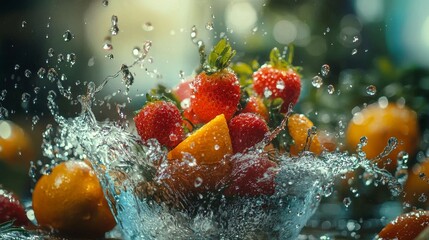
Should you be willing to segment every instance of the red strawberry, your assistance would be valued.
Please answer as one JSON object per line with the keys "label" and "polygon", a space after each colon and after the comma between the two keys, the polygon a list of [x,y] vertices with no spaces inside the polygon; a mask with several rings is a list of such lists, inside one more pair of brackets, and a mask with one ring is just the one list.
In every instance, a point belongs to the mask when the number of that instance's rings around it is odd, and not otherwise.
{"label": "red strawberry", "polygon": [[267,107],[264,104],[262,99],[258,97],[252,96],[248,98],[247,103],[244,108],[244,109],[241,110],[241,113],[255,113],[259,115],[267,122],[269,121],[269,115]]}
{"label": "red strawberry", "polygon": [[264,156],[244,155],[232,162],[233,166],[230,185],[224,190],[224,196],[249,196],[272,195],[275,193],[275,179],[277,164]]}
{"label": "red strawberry", "polygon": [[283,99],[282,112],[286,112],[290,104],[295,105],[299,97],[301,89],[301,81],[300,77],[297,73],[297,69],[291,65],[291,58],[287,62],[281,57],[278,49],[274,48],[271,52],[270,57],[270,62],[260,67],[253,75],[253,81],[254,79],[253,87],[256,93],[261,96],[271,99],[279,98]]}
{"label": "red strawberry", "polygon": [[25,226],[30,224],[30,222],[26,215],[26,213],[23,207],[18,199],[11,193],[7,192],[7,191],[0,188],[0,223],[2,223],[7,221],[14,220],[14,225],[17,226]]}
{"label": "red strawberry", "polygon": [[172,102],[157,100],[156,101],[147,103],[134,118],[137,131],[141,138],[145,141],[149,139],[154,138],[158,140],[160,144],[165,146],[170,149],[174,147],[183,140],[184,136],[182,125],[183,121],[178,108]]}
{"label": "red strawberry", "polygon": [[193,93],[191,96],[191,105],[197,117],[204,122],[208,122],[216,116],[224,113],[226,119],[229,120],[237,110],[240,99],[240,87],[238,79],[235,73],[230,69],[228,67],[230,60],[235,54],[228,42],[223,38],[214,48],[209,57],[207,62],[203,67],[204,71],[197,75],[192,83],[193,89]]}
{"label": "red strawberry", "polygon": [[253,146],[262,140],[269,129],[266,123],[260,116],[253,113],[241,113],[231,119],[228,125],[230,133],[231,140],[234,153],[240,152],[244,152],[244,150]]}

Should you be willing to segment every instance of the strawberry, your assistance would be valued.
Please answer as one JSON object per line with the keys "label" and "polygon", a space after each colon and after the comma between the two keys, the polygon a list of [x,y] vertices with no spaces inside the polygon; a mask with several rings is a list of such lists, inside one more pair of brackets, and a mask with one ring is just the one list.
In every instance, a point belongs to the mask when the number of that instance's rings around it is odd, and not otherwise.
{"label": "strawberry", "polygon": [[26,212],[18,199],[11,193],[7,191],[0,188],[0,223],[6,222],[7,221],[14,220],[14,225],[17,226],[26,226],[30,224],[30,222],[26,215]]}
{"label": "strawberry", "polygon": [[282,58],[278,49],[274,48],[270,54],[270,62],[260,67],[253,75],[253,88],[258,95],[269,99],[281,98],[283,100],[282,113],[287,112],[290,104],[294,105],[297,103],[301,89],[301,82],[300,75],[296,72],[300,69],[291,65],[292,51],[289,52],[289,59],[287,61]]}
{"label": "strawberry", "polygon": [[253,146],[262,140],[269,129],[265,121],[259,116],[253,113],[242,113],[232,118],[228,124],[233,149],[234,153],[243,152],[247,149]]}
{"label": "strawberry", "polygon": [[157,139],[160,144],[170,149],[174,147],[184,139],[184,132],[182,126],[183,121],[178,108],[172,102],[159,100],[155,100],[155,101],[147,103],[134,118],[137,131],[143,141],[153,138]]}
{"label": "strawberry", "polygon": [[269,120],[269,115],[267,107],[264,105],[263,101],[260,97],[252,96],[247,99],[247,102],[245,106],[241,111],[241,113],[254,113],[260,115],[267,123]]}
{"label": "strawberry", "polygon": [[228,67],[231,59],[235,54],[228,42],[223,38],[214,48],[203,67],[203,71],[195,77],[192,83],[193,92],[191,96],[191,105],[196,116],[203,122],[208,122],[216,116],[222,114],[224,114],[227,120],[231,119],[237,110],[240,99],[240,95],[241,91],[238,79],[235,73]]}
{"label": "strawberry", "polygon": [[233,161],[232,173],[230,176],[231,181],[227,188],[223,191],[225,196],[250,196],[273,195],[275,191],[275,180],[277,164],[266,157],[261,155],[257,156],[253,155],[243,155]]}

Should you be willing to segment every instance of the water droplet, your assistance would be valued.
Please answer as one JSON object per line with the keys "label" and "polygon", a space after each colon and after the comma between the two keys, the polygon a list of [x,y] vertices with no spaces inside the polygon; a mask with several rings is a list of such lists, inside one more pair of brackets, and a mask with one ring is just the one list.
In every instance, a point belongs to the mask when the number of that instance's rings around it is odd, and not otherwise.
{"label": "water droplet", "polygon": [[220,148],[221,147],[217,144],[214,145],[214,150],[219,150]]}
{"label": "water droplet", "polygon": [[29,101],[31,97],[32,96],[28,93],[24,92],[21,97],[22,102],[24,102],[24,103]]}
{"label": "water droplet", "polygon": [[28,69],[26,69],[24,73],[25,77],[27,77],[27,78],[31,77],[32,72]]}
{"label": "water droplet", "polygon": [[9,111],[5,108],[0,106],[0,119],[5,118],[7,118],[9,115]]}
{"label": "water droplet", "polygon": [[49,48],[48,51],[48,57],[53,57],[54,55],[54,49],[53,48]]}
{"label": "water droplet", "polygon": [[27,23],[24,19],[21,23],[21,27],[23,28],[26,27]]}
{"label": "water droplet", "polygon": [[114,55],[112,54],[107,54],[105,57],[109,59],[114,59]]}
{"label": "water droplet", "polygon": [[32,124],[33,126],[37,124],[40,119],[39,116],[35,115],[32,117]]}
{"label": "water droplet", "polygon": [[106,41],[103,46],[104,51],[105,50],[108,50],[109,51],[113,49],[113,45],[109,42],[111,41]]}
{"label": "water droplet", "polygon": [[38,77],[41,79],[43,78],[46,73],[46,72],[45,68],[41,67],[37,72]]}
{"label": "water droplet", "polygon": [[91,57],[88,61],[88,66],[91,67],[95,65],[95,57]]}
{"label": "water droplet", "polygon": [[327,64],[323,64],[325,65],[322,65],[321,69],[321,73],[323,77],[329,76],[328,75],[330,71],[330,66]]}
{"label": "water droplet", "polygon": [[214,23],[211,21],[206,24],[206,29],[210,31],[214,29]]}
{"label": "water droplet", "polygon": [[47,73],[47,77],[49,81],[53,82],[57,80],[58,78],[58,74],[54,68],[50,68]]}
{"label": "water droplet", "polygon": [[375,95],[377,90],[375,86],[374,85],[370,85],[366,87],[366,93],[371,96]]}
{"label": "water droplet", "polygon": [[271,94],[272,96],[272,91],[267,88],[265,88],[264,90],[264,94],[263,92],[265,98],[270,98]]}
{"label": "water droplet", "polygon": [[360,143],[362,146],[366,146],[368,142],[368,138],[366,136],[362,136],[360,139]]}
{"label": "water droplet", "polygon": [[184,79],[184,74],[185,74],[183,70],[180,70],[179,73],[179,78]]}
{"label": "water droplet", "polygon": [[19,64],[15,64],[14,69],[15,70],[19,70],[20,66]]}
{"label": "water droplet", "polygon": [[40,91],[40,87],[35,87],[33,90],[35,94],[38,94]]}
{"label": "water droplet", "polygon": [[67,80],[67,76],[65,74],[61,74],[61,78],[60,76],[61,81],[66,81]]}
{"label": "water droplet", "polygon": [[190,36],[192,40],[195,40],[197,36],[197,30],[195,25],[191,28],[191,32]]}
{"label": "water droplet", "polygon": [[277,89],[282,90],[285,88],[285,84],[283,80],[279,80],[278,82],[277,80],[276,87]]}
{"label": "water droplet", "polygon": [[143,30],[147,31],[151,31],[154,30],[154,27],[151,22],[145,22],[143,25]]}
{"label": "water droplet", "polygon": [[359,40],[358,36],[354,36],[353,39],[353,41],[351,42],[355,43]]}
{"label": "water droplet", "polygon": [[143,50],[145,55],[148,53],[152,45],[152,41],[149,40],[145,41],[145,42],[143,46]]}
{"label": "water droplet", "polygon": [[343,199],[343,203],[347,209],[349,207],[352,201],[349,197],[346,197]]}
{"label": "water droplet", "polygon": [[258,27],[256,26],[252,29],[252,33],[256,33],[258,31]]}
{"label": "water droplet", "polygon": [[62,36],[64,41],[67,42],[71,41],[74,37],[72,33],[68,30],[66,30],[64,34]]}
{"label": "water droplet", "polygon": [[423,193],[419,196],[418,201],[423,203],[427,201],[427,196]]}
{"label": "water droplet", "polygon": [[313,77],[312,80],[312,85],[317,88],[320,88],[323,84],[323,79],[319,76],[317,75]]}
{"label": "water droplet", "polygon": [[109,2],[108,0],[103,0],[102,3],[103,6],[106,7],[108,6]]}
{"label": "water droplet", "polygon": [[64,57],[63,54],[58,54],[57,57],[57,62],[60,63],[64,61]]}
{"label": "water droplet", "polygon": [[203,179],[201,177],[197,177],[194,182],[194,186],[197,188],[201,186],[203,182]]}
{"label": "water droplet", "polygon": [[66,59],[66,61],[70,63],[72,67],[76,62],[76,54],[74,53],[69,53],[71,54],[67,54]]}
{"label": "water droplet", "polygon": [[332,95],[335,91],[335,89],[333,85],[328,85],[327,88],[328,94]]}
{"label": "water droplet", "polygon": [[351,55],[354,55],[358,52],[357,49],[353,49],[351,53]]}
{"label": "water droplet", "polygon": [[173,141],[173,142],[178,140],[178,136],[176,134],[172,133],[169,135],[169,140],[172,141]]}
{"label": "water droplet", "polygon": [[119,32],[119,27],[116,25],[112,25],[110,29],[111,34],[114,36],[116,36]]}

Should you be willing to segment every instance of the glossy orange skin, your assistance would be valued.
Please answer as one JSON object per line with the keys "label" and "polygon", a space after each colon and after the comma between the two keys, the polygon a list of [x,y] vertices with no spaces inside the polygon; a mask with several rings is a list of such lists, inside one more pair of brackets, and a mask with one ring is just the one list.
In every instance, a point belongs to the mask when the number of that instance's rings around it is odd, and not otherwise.
{"label": "glossy orange skin", "polygon": [[[368,159],[373,159],[381,153],[387,144],[389,138],[394,137],[398,139],[398,146],[386,157],[379,162],[379,167],[385,168],[391,171],[396,169],[398,152],[405,151],[410,155],[414,155],[418,147],[419,137],[419,129],[417,115],[413,110],[405,106],[400,106],[394,103],[389,103],[385,108],[376,103],[370,105],[355,115],[349,123],[346,134],[346,139],[349,150],[354,151],[362,136],[366,136],[368,140],[367,144],[363,149]],[[390,162],[384,161],[389,158],[393,161]]]}
{"label": "glossy orange skin", "polygon": [[[290,135],[294,141],[294,144],[290,146],[290,154],[296,156],[306,148],[308,134],[308,130],[312,128],[315,125],[307,117],[302,114],[294,114],[289,117],[287,125],[288,130]],[[316,135],[311,136],[311,141],[309,142],[310,146],[309,150],[317,155],[321,153],[323,149],[321,144],[319,141],[317,133]]]}
{"label": "glossy orange skin", "polygon": [[11,121],[5,120],[0,120],[0,160],[4,160],[6,163],[16,165],[25,166],[29,166],[29,162],[35,158],[35,151],[32,140],[29,135],[22,127]]}
{"label": "glossy orange skin", "polygon": [[32,201],[35,216],[39,225],[46,228],[52,228],[66,235],[82,237],[102,237],[104,233],[112,229],[116,224],[115,220],[111,212],[97,177],[89,164],[83,161],[70,161],[61,163],[53,168],[51,174],[42,176],[37,183],[34,189]]}
{"label": "glossy orange skin", "polygon": [[418,211],[407,213],[400,216],[390,223],[385,226],[379,233],[377,239],[381,239],[386,240],[390,239],[405,240],[412,240],[416,238],[429,224],[429,212],[421,210]]}
{"label": "glossy orange skin", "polygon": [[418,201],[421,196],[425,197],[429,196],[429,159],[426,159],[426,161],[417,164],[410,168],[407,180],[406,181],[404,187],[403,201],[411,205],[416,206],[428,206],[429,204],[427,200],[424,202]]}

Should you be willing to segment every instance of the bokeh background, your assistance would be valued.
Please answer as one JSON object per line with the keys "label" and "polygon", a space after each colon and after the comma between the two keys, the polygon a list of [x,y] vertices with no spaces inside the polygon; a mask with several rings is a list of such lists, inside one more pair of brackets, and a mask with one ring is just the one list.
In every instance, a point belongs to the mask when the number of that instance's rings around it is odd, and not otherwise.
{"label": "bokeh background", "polygon": [[[289,44],[295,44],[294,64],[303,67],[303,89],[300,102],[294,110],[306,114],[318,127],[337,133],[340,147],[343,141],[346,124],[357,110],[382,98],[407,105],[417,112],[421,131],[419,150],[409,161],[410,166],[426,158],[429,154],[429,12],[429,2],[424,0],[378,0],[324,0],[320,1],[300,0],[182,0],[139,1],[135,0],[81,0],[65,1],[43,0],[34,1],[24,0],[3,2],[0,11],[0,120],[8,120],[22,128],[30,144],[30,150],[20,149],[12,161],[0,154],[4,161],[0,161],[0,183],[23,196],[28,196],[28,161],[42,159],[41,143],[43,130],[54,121],[48,109],[46,99],[51,90],[55,91],[61,115],[73,117],[81,111],[76,96],[85,94],[89,81],[100,85],[108,76],[114,76],[97,96],[94,112],[98,119],[116,119],[125,115],[128,119],[143,104],[145,92],[160,83],[173,88],[181,79],[187,79],[199,65],[198,42],[202,41],[208,50],[220,37],[228,37],[238,53],[234,60],[246,61],[257,60],[261,64],[268,60],[268,55],[273,46],[283,49]],[[120,68],[124,64],[129,66],[135,64],[130,70],[134,77],[134,82],[128,91],[121,77]],[[323,85],[316,87],[312,82],[315,76],[322,76]],[[136,62],[136,58],[146,47],[149,51],[144,59]],[[320,68],[325,64],[329,65],[329,74],[323,77]],[[0,125],[0,137],[6,135],[10,128]]]}

